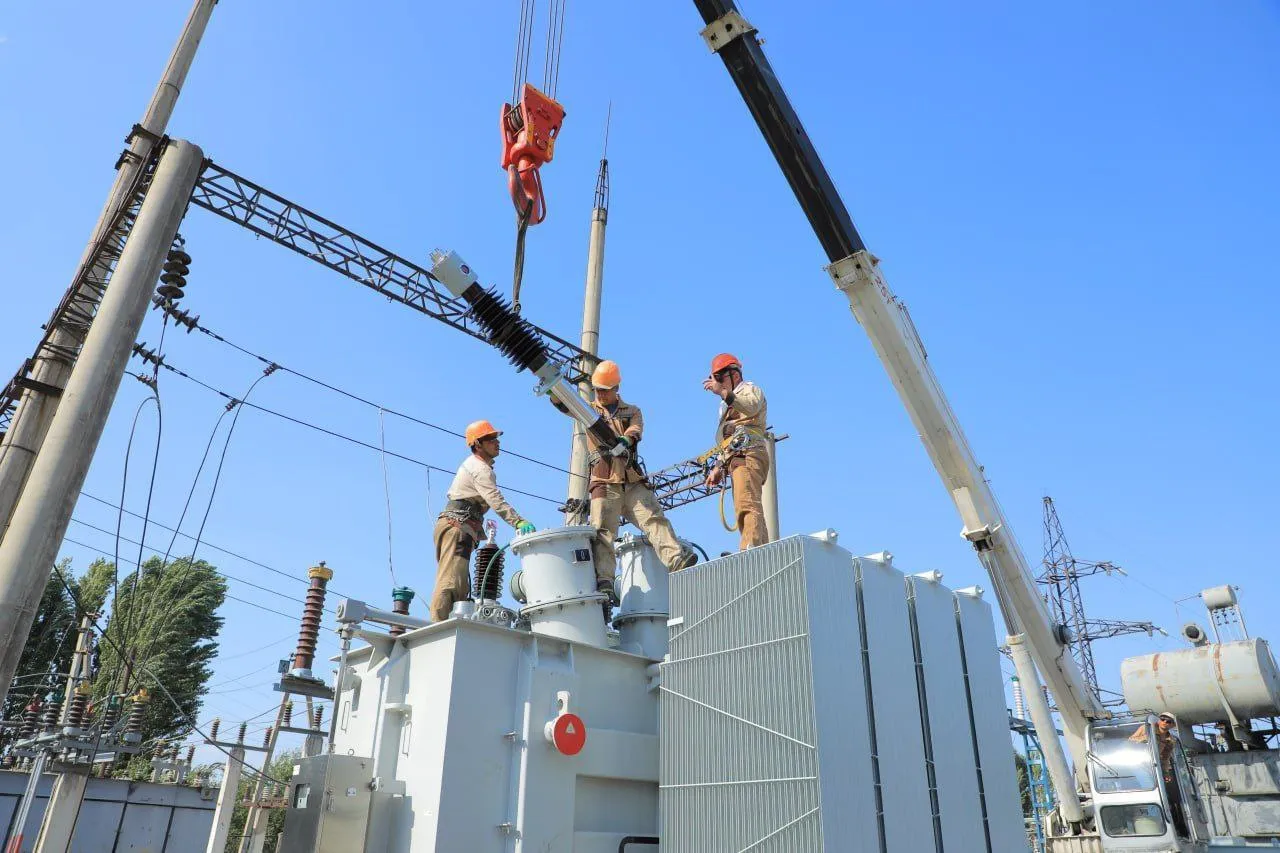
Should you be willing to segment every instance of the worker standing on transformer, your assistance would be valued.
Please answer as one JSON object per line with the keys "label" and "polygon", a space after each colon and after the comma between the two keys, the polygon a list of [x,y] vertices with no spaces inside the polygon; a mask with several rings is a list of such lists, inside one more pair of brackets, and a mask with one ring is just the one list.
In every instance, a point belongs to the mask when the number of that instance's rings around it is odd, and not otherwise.
{"label": "worker standing on transformer", "polygon": [[702,386],[722,399],[716,437],[719,460],[708,476],[707,486],[712,488],[722,484],[727,473],[731,479],[736,519],[736,528],[740,533],[740,550],[765,544],[769,541],[762,500],[764,484],[769,472],[769,456],[767,444],[767,403],[761,388],[743,378],[740,361],[733,354],[721,353],[712,360],[710,375]]}
{"label": "worker standing on transformer", "polygon": [[[613,447],[602,447],[592,432],[587,432],[589,473],[590,523],[597,531],[593,544],[593,557],[598,591],[603,592],[616,604],[617,596],[614,586],[616,563],[614,544],[621,518],[633,524],[643,532],[668,571],[678,571],[696,562],[696,555],[680,544],[636,459],[636,448],[643,435],[643,416],[639,408],[622,400],[618,392],[621,380],[620,369],[614,361],[604,360],[592,372],[594,399],[590,406],[606,420],[618,438]],[[563,411],[563,407],[553,399],[552,404]]]}
{"label": "worker standing on transformer", "polygon": [[465,440],[471,452],[461,464],[447,492],[447,504],[439,516],[434,531],[437,566],[436,582],[429,606],[432,620],[438,622],[448,619],[455,602],[469,599],[471,591],[469,567],[472,552],[482,537],[482,524],[485,513],[491,508],[521,534],[534,533],[535,526],[523,518],[508,502],[498,487],[493,467],[500,452],[500,432],[487,420],[470,423],[465,430]]}

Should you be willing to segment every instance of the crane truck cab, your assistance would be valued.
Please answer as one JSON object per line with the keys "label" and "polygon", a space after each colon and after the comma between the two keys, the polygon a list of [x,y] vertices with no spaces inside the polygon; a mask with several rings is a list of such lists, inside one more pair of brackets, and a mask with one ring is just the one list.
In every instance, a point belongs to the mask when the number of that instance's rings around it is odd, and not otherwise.
{"label": "crane truck cab", "polygon": [[1162,768],[1154,716],[1131,715],[1093,722],[1088,727],[1088,761],[1094,814],[1102,850],[1108,853],[1198,853],[1207,849],[1209,835],[1204,811],[1181,744],[1176,736],[1168,768]]}

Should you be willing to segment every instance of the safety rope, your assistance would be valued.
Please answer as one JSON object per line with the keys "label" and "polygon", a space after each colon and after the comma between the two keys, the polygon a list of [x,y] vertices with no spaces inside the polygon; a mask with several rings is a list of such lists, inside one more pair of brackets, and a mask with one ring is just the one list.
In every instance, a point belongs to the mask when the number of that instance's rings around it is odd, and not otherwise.
{"label": "safety rope", "polygon": [[736,498],[735,501],[734,525],[729,525],[725,512],[725,496],[728,489],[728,483],[722,481],[720,489],[719,500],[719,506],[720,518],[722,525],[727,532],[736,532],[740,530],[736,510]]}

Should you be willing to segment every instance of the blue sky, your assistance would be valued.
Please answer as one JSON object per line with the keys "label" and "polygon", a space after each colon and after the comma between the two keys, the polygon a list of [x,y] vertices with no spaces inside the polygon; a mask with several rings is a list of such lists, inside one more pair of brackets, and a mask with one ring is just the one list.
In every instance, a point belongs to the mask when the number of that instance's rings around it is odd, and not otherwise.
{"label": "blue sky", "polygon": [[[746,10],[891,287],[908,303],[940,379],[1033,563],[1039,559],[1041,496],[1054,495],[1077,556],[1119,562],[1131,578],[1091,581],[1085,595],[1094,616],[1151,619],[1171,631],[1204,611],[1181,599],[1215,583],[1238,583],[1253,632],[1272,635],[1280,594],[1272,577],[1276,498],[1273,250],[1280,213],[1277,173],[1280,10],[1272,3],[905,4],[888,2],[763,4]],[[601,347],[624,371],[623,395],[646,411],[645,457],[655,469],[705,450],[714,424],[715,401],[699,387],[711,354],[734,350],[769,396],[772,423],[794,437],[779,448],[784,533],[833,527],[856,554],[890,549],[903,570],[940,569],[952,587],[986,582],[959,530],[960,522],[869,344],[822,270],[825,259],[721,64],[704,49],[693,4],[651,4],[643,14],[612,4],[570,4],[559,92],[568,112],[555,161],[544,170],[551,216],[530,232],[523,304],[532,320],[574,340],[578,331],[590,204],[608,104],[613,185]],[[219,163],[420,262],[436,247],[455,247],[487,280],[508,288],[514,225],[498,160],[497,113],[509,90],[518,4],[315,4],[220,3],[170,127]],[[0,20],[1,251],[6,277],[0,320],[0,365],[11,371],[29,354],[90,233],[124,137],[141,114],[179,28],[187,4],[147,0],[122,7],[61,2],[12,6]],[[198,209],[182,227],[194,258],[185,305],[225,337],[287,365],[454,430],[482,416],[506,428],[507,448],[563,464],[570,427],[494,351]],[[380,456],[247,410],[240,419],[206,529],[207,541],[294,574],[327,559],[340,592],[383,604],[389,600],[386,511]],[[204,715],[234,722],[273,706],[274,661],[290,651],[294,622],[228,601],[221,658]],[[164,439],[153,518],[174,524],[222,401],[175,376],[163,375]],[[434,564],[429,531],[448,477],[389,461],[395,579],[428,595]],[[279,373],[258,385],[253,401],[378,443],[378,413]],[[170,362],[238,396],[260,372],[257,363],[200,336],[168,335]],[[146,389],[126,378],[87,483],[90,494],[117,497],[129,422]],[[465,453],[460,440],[389,417],[386,446],[451,470]],[[716,552],[732,545],[709,501],[673,513],[678,531]],[[500,481],[554,499],[565,495],[562,474],[504,457]],[[1102,682],[1115,688],[1122,656],[1177,644],[1140,638],[1099,645]],[[237,576],[299,596],[303,586],[203,547],[200,554]],[[126,503],[141,512],[155,421],[144,415]],[[553,502],[516,497],[515,505],[542,527],[558,523]],[[298,604],[232,581],[232,594],[293,614]],[[84,499],[75,517],[110,529],[115,511]],[[112,538],[73,523],[68,535],[110,552]],[[97,554],[69,543],[62,552],[82,568]],[[151,315],[140,337],[154,346],[160,323]]]}

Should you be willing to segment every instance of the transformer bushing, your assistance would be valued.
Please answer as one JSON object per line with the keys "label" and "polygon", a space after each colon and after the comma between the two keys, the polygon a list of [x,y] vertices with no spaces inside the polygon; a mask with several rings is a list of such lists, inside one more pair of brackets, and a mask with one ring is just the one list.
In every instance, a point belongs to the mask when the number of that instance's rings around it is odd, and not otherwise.
{"label": "transformer bushing", "polygon": [[91,691],[87,683],[81,683],[75,690],[64,716],[63,727],[77,730],[82,729],[86,718],[86,713],[91,696]]}
{"label": "transformer bushing", "polygon": [[[411,601],[416,597],[414,591],[407,587],[395,587],[392,593],[392,612],[401,615],[408,615]],[[398,636],[404,634],[407,629],[399,624],[389,628],[389,635]]]}
{"label": "transformer bushing", "polygon": [[105,733],[111,732],[115,727],[119,720],[121,715],[121,702],[119,696],[111,696],[103,713],[102,730]]}
{"label": "transformer bushing", "polygon": [[142,742],[142,729],[146,708],[149,703],[149,697],[146,689],[140,689],[133,697],[126,721],[125,730],[122,740],[124,744],[136,745]]}
{"label": "transformer bushing", "polygon": [[42,728],[45,733],[53,733],[57,731],[61,717],[62,703],[61,699],[55,697],[48,700],[44,708],[42,719]]}
{"label": "transformer bushing", "polygon": [[319,680],[312,674],[312,669],[324,607],[327,583],[333,577],[333,573],[322,560],[317,566],[311,568],[308,572],[310,583],[306,596],[297,646],[289,676],[310,680]]}
{"label": "transformer bushing", "polygon": [[27,740],[35,736],[38,730],[42,707],[42,704],[38,698],[34,698],[25,708],[22,717],[22,724],[19,733],[19,740]]}

